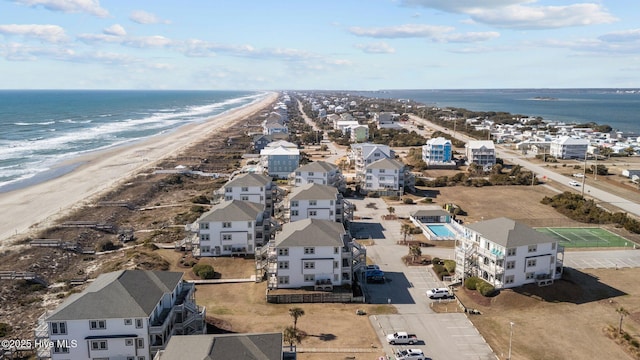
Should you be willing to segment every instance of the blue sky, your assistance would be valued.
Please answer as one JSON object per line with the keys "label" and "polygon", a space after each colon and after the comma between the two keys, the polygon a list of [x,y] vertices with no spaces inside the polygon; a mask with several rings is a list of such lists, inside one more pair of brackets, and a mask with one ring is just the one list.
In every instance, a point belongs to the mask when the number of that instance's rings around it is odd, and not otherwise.
{"label": "blue sky", "polygon": [[286,0],[0,0],[0,88],[9,89],[312,89],[374,90],[379,89],[419,89],[640,87],[640,0],[332,0],[316,1]]}

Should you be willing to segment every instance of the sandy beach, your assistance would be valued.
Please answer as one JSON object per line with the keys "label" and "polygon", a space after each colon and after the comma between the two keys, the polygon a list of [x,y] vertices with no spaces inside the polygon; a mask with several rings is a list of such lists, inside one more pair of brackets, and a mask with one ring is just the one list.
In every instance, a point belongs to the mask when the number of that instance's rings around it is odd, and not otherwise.
{"label": "sandy beach", "polygon": [[235,109],[197,124],[186,125],[166,134],[154,137],[142,142],[93,153],[74,159],[71,164],[61,165],[68,166],[78,165],[75,169],[61,176],[27,187],[0,194],[0,207],[3,211],[3,218],[0,224],[0,249],[21,236],[46,227],[75,208],[85,204],[95,197],[117,186],[133,175],[148,167],[152,167],[161,160],[179,153],[188,146],[211,137],[214,133],[231,125],[240,120],[261,110],[277,99],[278,93],[271,93],[263,99],[241,108]]}

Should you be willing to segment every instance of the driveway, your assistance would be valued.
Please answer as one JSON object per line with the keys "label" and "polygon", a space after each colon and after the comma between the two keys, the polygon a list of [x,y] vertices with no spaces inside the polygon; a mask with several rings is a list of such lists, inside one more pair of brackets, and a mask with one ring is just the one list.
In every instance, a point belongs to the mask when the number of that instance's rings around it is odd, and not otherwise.
{"label": "driveway", "polygon": [[[395,220],[391,221],[382,220],[382,216],[388,214],[387,206],[382,199],[366,198],[361,200],[348,199],[357,206],[356,215],[366,218],[354,222],[354,227],[361,238],[371,238],[376,244],[367,247],[367,255],[385,272],[386,282],[382,284],[365,284],[365,295],[370,303],[391,303],[398,309],[398,315],[371,316],[370,320],[377,333],[386,353],[390,355],[396,350],[409,347],[422,349],[428,357],[434,360],[443,359],[468,359],[495,360],[496,356],[466,316],[462,313],[448,313],[444,314],[434,313],[429,305],[433,300],[426,298],[425,291],[431,288],[444,286],[428,267],[406,267],[400,258],[408,253],[408,247],[395,244],[401,237],[401,223]],[[422,342],[416,345],[406,346],[392,346],[386,343],[386,335],[397,331],[406,331],[416,334]],[[453,257],[453,248],[424,248],[423,253],[447,259]],[[418,208],[414,206],[394,206],[396,215],[404,217]]]}

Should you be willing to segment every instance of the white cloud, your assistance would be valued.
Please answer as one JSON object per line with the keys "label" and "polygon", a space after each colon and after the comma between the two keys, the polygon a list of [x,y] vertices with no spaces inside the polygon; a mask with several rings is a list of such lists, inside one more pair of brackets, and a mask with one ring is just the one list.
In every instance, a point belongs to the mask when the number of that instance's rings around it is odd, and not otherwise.
{"label": "white cloud", "polygon": [[397,26],[377,28],[369,28],[369,29],[358,27],[351,27],[348,31],[354,35],[377,38],[405,38],[426,37],[428,38],[437,36],[443,33],[452,31],[454,28],[446,26],[439,26],[416,24],[406,24]]}
{"label": "white cloud", "polygon": [[470,10],[477,9],[491,9],[520,4],[535,2],[535,0],[404,0],[401,2],[405,5],[414,6],[418,6],[440,10],[448,12],[465,13]]}
{"label": "white cloud", "polygon": [[127,34],[125,30],[122,26],[118,24],[115,24],[105,29],[104,28],[103,33],[107,35],[120,36],[124,36]]}
{"label": "white cloud", "polygon": [[501,33],[495,32],[466,32],[468,33],[463,33],[447,34],[436,40],[445,42],[458,43],[471,43],[476,42],[487,41],[499,37]]}
{"label": "white cloud", "polygon": [[132,12],[129,18],[132,21],[141,24],[156,24],[160,23],[165,24],[170,24],[170,21],[161,19],[154,14],[141,10],[137,10]]}
{"label": "white cloud", "polygon": [[599,39],[604,41],[619,42],[640,41],[640,29],[630,29],[621,31],[613,32],[600,36]]}
{"label": "white cloud", "polygon": [[478,22],[506,28],[535,29],[543,29],[582,26],[615,22],[617,19],[609,13],[600,4],[590,4],[586,3],[563,6],[527,6],[515,5],[492,10],[476,9],[468,12],[472,19]]}
{"label": "white cloud", "polygon": [[124,40],[123,43],[125,45],[138,48],[152,48],[163,47],[168,46],[174,43],[171,39],[158,35],[156,36],[134,37]]}
{"label": "white cloud", "polygon": [[109,16],[109,12],[105,9],[101,7],[98,0],[14,0],[15,2],[32,7],[42,6],[47,9],[53,11],[58,11],[66,13],[86,13],[103,18]]}
{"label": "white cloud", "polygon": [[395,49],[386,43],[382,42],[367,44],[356,44],[355,47],[361,50],[366,53],[381,54],[388,54],[395,53]]}
{"label": "white cloud", "polygon": [[67,37],[63,28],[59,26],[55,25],[22,24],[10,24],[6,25],[0,25],[0,34],[8,35],[21,36],[28,38],[34,38],[53,43],[66,41]]}

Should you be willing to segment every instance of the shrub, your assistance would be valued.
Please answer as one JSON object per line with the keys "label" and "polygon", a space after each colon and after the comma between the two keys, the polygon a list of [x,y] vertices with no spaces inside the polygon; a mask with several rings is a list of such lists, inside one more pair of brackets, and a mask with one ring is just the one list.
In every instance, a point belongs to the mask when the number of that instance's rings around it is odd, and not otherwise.
{"label": "shrub", "polygon": [[444,260],[444,266],[447,271],[451,274],[455,272],[456,264],[455,260]]}
{"label": "shrub", "polygon": [[433,201],[433,199],[431,198],[425,198],[420,202],[427,203],[432,203]]}
{"label": "shrub", "polygon": [[214,278],[215,274],[214,268],[210,265],[206,264],[195,264],[197,265],[193,266],[193,270],[194,274],[203,279],[210,279]]}
{"label": "shrub", "polygon": [[405,197],[403,200],[403,203],[406,204],[414,204],[414,202],[412,198]]}
{"label": "shrub", "polygon": [[6,323],[0,323],[0,337],[4,337],[10,334],[13,331],[12,326]]}
{"label": "shrub", "polygon": [[476,290],[477,288],[478,283],[482,280],[481,279],[475,276],[465,279],[464,284],[465,288],[466,288],[470,290]]}
{"label": "shrub", "polygon": [[210,202],[210,201],[207,196],[203,195],[201,195],[194,197],[192,200],[193,203],[202,204],[209,204]]}
{"label": "shrub", "polygon": [[98,246],[98,251],[107,251],[116,250],[118,247],[110,240],[103,240]]}
{"label": "shrub", "polygon": [[441,259],[439,257],[435,257],[432,259],[432,263],[435,264],[441,264]]}
{"label": "shrub", "polygon": [[491,296],[494,294],[495,290],[494,286],[484,281],[480,281],[476,286],[479,293],[484,296],[487,297]]}
{"label": "shrub", "polygon": [[388,200],[393,201],[397,201],[399,200],[399,196],[390,196],[389,195]]}

